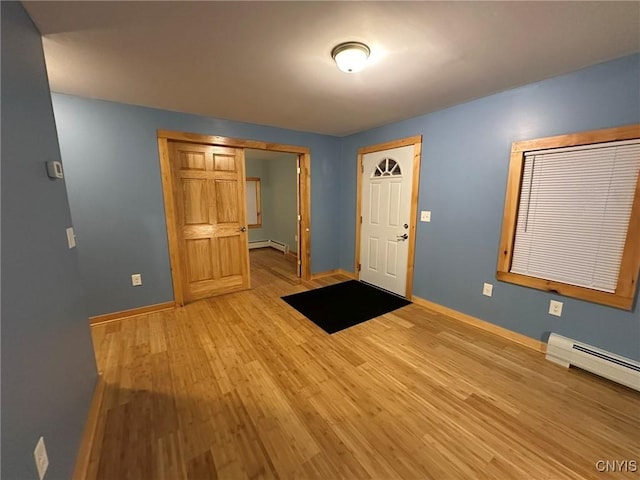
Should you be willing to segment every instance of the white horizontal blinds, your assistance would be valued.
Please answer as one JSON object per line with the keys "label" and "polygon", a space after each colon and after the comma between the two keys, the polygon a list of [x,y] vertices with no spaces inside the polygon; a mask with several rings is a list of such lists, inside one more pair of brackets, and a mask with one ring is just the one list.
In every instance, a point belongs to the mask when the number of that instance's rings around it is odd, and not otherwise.
{"label": "white horizontal blinds", "polygon": [[571,148],[534,152],[525,157],[511,272],[613,293],[616,287],[640,165],[640,141],[634,140]]}

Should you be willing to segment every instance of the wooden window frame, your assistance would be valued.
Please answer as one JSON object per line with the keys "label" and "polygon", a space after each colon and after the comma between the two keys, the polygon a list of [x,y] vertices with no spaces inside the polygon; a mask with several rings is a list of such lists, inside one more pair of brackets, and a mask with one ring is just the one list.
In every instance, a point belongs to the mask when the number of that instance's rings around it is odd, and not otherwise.
{"label": "wooden window frame", "polygon": [[570,134],[516,142],[512,144],[510,164],[508,174],[505,204],[496,276],[497,280],[511,283],[626,310],[632,310],[634,303],[640,269],[640,175],[637,182],[621,264],[617,286],[614,294],[587,288],[510,272],[514,248],[518,209],[523,173],[525,153],[540,150],[587,145],[622,140],[640,139],[640,123],[618,127]]}
{"label": "wooden window frame", "polygon": [[256,211],[257,223],[253,224],[247,224],[249,229],[262,228],[261,197],[261,181],[259,177],[246,177],[245,182],[256,182]]}

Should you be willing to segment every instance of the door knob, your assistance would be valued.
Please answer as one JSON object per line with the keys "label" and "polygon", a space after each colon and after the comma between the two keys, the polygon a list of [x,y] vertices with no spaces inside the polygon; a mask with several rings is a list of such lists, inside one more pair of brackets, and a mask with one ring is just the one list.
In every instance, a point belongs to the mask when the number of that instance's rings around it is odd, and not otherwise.
{"label": "door knob", "polygon": [[408,239],[408,234],[404,233],[406,234],[401,235],[397,235],[397,239],[400,240],[404,241],[404,240]]}
{"label": "door knob", "polygon": [[246,226],[242,226],[239,231],[241,232],[245,232],[247,230]]}

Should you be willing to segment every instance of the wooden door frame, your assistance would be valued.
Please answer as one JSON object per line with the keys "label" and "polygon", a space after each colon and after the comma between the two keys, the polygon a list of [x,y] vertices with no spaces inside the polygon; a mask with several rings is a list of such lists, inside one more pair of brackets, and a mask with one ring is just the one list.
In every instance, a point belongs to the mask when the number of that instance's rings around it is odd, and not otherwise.
{"label": "wooden door frame", "polygon": [[180,245],[177,228],[174,200],[174,187],[172,177],[168,142],[172,141],[238,148],[246,148],[273,151],[296,154],[300,159],[300,190],[299,194],[300,206],[300,251],[297,256],[301,263],[303,280],[310,280],[310,260],[311,236],[310,227],[310,206],[311,201],[310,192],[310,149],[306,147],[226,137],[165,130],[159,129],[157,135],[165,214],[174,298],[176,305],[180,306],[184,305],[184,294],[182,284],[183,273],[180,261]]}
{"label": "wooden door frame", "polygon": [[417,204],[418,198],[422,140],[422,136],[418,135],[401,139],[365,147],[358,149],[357,162],[357,189],[356,222],[355,262],[354,271],[358,280],[360,277],[360,269],[361,217],[363,158],[365,154],[387,150],[395,148],[413,145],[413,169],[409,231],[409,243],[405,297],[410,299],[412,294],[417,218]]}

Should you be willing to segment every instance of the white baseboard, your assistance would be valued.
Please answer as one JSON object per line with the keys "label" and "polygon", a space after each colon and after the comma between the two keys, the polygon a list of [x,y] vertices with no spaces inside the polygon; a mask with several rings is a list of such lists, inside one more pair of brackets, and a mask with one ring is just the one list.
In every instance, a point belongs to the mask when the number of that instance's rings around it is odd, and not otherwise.
{"label": "white baseboard", "polygon": [[278,241],[270,240],[264,240],[249,242],[249,249],[270,247],[283,252],[284,254],[288,253],[289,249],[288,245]]}
{"label": "white baseboard", "polygon": [[257,241],[249,242],[249,249],[269,247],[271,242],[270,240],[263,240],[261,241]]}

